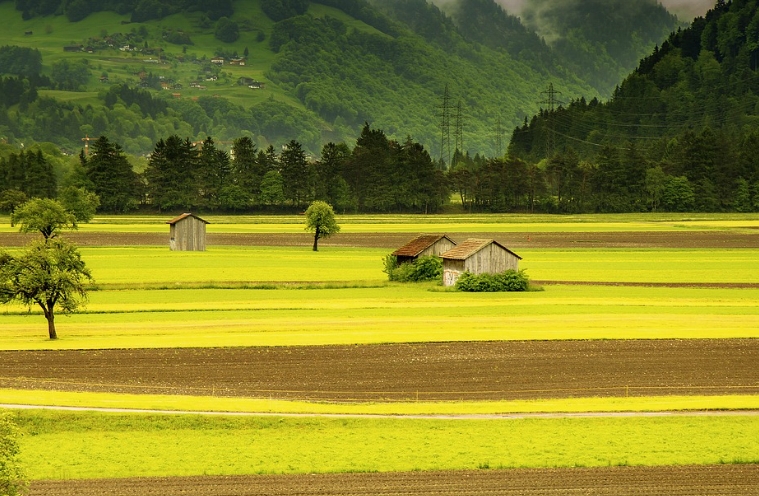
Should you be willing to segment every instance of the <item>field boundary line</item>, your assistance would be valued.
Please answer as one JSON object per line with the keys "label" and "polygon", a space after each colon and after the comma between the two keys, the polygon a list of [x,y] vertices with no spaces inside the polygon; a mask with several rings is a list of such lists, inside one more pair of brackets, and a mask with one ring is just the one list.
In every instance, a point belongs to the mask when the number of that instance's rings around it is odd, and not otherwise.
{"label": "field boundary line", "polygon": [[79,412],[122,413],[129,414],[228,416],[241,417],[252,417],[256,416],[269,417],[318,418],[400,419],[459,420],[503,420],[548,419],[597,418],[638,418],[661,417],[698,417],[759,416],[759,410],[689,410],[667,411],[629,411],[607,412],[549,412],[486,414],[361,414],[339,413],[294,413],[260,412],[198,411],[186,410],[170,410],[88,407],[13,404],[0,404],[0,409],[37,410]]}
{"label": "field boundary line", "polygon": [[550,280],[531,280],[529,283],[537,285],[566,285],[581,286],[585,285],[592,286],[618,286],[641,287],[689,288],[720,289],[730,288],[733,289],[759,289],[759,283],[714,282],[628,282],[622,281],[618,282],[610,281],[572,281]]}

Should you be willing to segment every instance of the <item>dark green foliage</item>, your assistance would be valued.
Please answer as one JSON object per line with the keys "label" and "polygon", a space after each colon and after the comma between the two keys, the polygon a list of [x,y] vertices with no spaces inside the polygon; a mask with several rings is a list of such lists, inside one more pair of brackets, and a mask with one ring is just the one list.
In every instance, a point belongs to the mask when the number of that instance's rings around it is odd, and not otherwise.
{"label": "dark green foliage", "polygon": [[[759,65],[759,5],[756,0],[720,3],[704,17],[696,19],[689,28],[676,31],[649,56],[640,61],[638,68],[617,87],[610,101],[602,103],[581,98],[552,110],[544,110],[513,132],[509,152],[525,160],[536,162],[546,158],[546,148],[551,141],[556,152],[546,163],[552,195],[540,206],[542,210],[615,212],[650,210],[687,211],[724,211],[753,209],[754,195],[749,185],[759,180],[759,168],[755,158],[759,152],[759,139],[755,131],[759,116],[759,78],[755,75]],[[578,157],[577,167],[568,167],[565,158],[572,148]]]}
{"label": "dark green foliage", "polygon": [[218,20],[214,34],[217,39],[226,43],[232,43],[239,38],[239,27],[237,23],[225,17],[223,17]]}
{"label": "dark green foliage", "polygon": [[2,46],[0,49],[0,74],[13,74],[19,76],[29,76],[38,75],[42,69],[42,57],[40,52],[36,49],[26,47],[10,46]]}
{"label": "dark green foliage", "polygon": [[261,0],[261,9],[266,15],[276,22],[292,17],[303,14],[307,11],[309,2],[308,0]]}
{"label": "dark green foliage", "polygon": [[7,191],[20,191],[28,198],[55,198],[57,188],[56,179],[52,166],[39,149],[36,153],[31,151],[22,151],[17,154],[13,153],[6,159],[0,157],[0,192]]}
{"label": "dark green foliage", "polygon": [[383,271],[388,274],[389,281],[406,282],[416,282],[441,280],[443,272],[443,268],[442,259],[434,256],[422,256],[411,262],[399,264],[394,256],[388,255],[383,262],[385,266]]}
{"label": "dark green foliage", "polygon": [[86,59],[81,59],[76,62],[71,62],[66,58],[52,64],[51,78],[57,89],[73,91],[79,91],[82,86],[86,85],[91,76],[89,67]]}
{"label": "dark green foliage", "polygon": [[512,270],[508,270],[498,274],[483,274],[475,275],[466,271],[456,280],[456,289],[460,291],[471,292],[498,292],[527,291],[529,288],[529,280],[524,270],[516,271]]}
{"label": "dark green foliage", "polygon": [[156,144],[144,174],[148,184],[148,195],[152,204],[160,210],[183,210],[191,208],[199,203],[198,187],[195,180],[198,166],[198,153],[191,141],[187,139],[183,140],[177,135],[173,135],[165,140],[161,139]]}
{"label": "dark green foliage", "polygon": [[134,208],[138,204],[137,187],[138,179],[119,144],[110,142],[107,137],[102,136],[90,144],[90,153],[88,157],[82,154],[80,158],[88,179],[93,186],[94,192],[100,199],[100,210],[111,213],[122,213]]}

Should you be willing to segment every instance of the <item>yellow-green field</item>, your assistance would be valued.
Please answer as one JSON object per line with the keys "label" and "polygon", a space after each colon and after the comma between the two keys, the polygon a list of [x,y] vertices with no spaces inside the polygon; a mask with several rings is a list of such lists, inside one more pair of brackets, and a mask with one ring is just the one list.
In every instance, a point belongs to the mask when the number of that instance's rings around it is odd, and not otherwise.
{"label": "yellow-green field", "polygon": [[[433,283],[409,284],[387,283],[381,259],[390,249],[327,247],[316,253],[304,247],[215,246],[202,253],[172,253],[165,247],[85,247],[80,249],[96,280],[85,310],[70,317],[58,316],[59,341],[47,341],[42,313],[13,304],[0,309],[0,350],[271,346],[510,340],[759,338],[759,289],[717,287],[721,284],[747,284],[759,281],[759,249],[519,249],[530,279],[580,284],[545,284],[528,293],[462,294]],[[759,463],[759,419],[751,414],[723,417],[686,416],[649,418],[419,419],[418,415],[492,415],[537,412],[655,412],[681,410],[759,410],[758,395],[637,397],[485,402],[329,403],[201,396],[0,390],[0,403],[265,414],[275,417],[195,416],[28,411],[15,411],[23,430],[23,458],[32,479],[178,475],[426,470],[515,467]],[[683,232],[719,230],[750,235],[759,225],[758,215],[704,216],[633,215],[560,217],[498,216],[343,216],[340,220],[345,233],[488,232]],[[303,233],[302,217],[210,217],[209,233]],[[164,217],[101,217],[80,229],[91,233],[166,232]],[[713,287],[601,286],[598,282],[708,284]],[[293,413],[317,415],[390,415],[402,418],[287,418]],[[16,230],[3,225],[0,234]]]}

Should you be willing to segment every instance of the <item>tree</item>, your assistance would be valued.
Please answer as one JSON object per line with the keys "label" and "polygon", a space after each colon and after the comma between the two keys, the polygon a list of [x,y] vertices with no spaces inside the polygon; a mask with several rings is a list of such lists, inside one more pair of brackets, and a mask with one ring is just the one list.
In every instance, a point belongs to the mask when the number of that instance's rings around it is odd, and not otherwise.
{"label": "tree", "polygon": [[92,280],[92,276],[74,245],[62,239],[46,239],[32,243],[28,249],[20,255],[14,256],[4,252],[0,254],[0,303],[10,303],[16,300],[29,307],[37,305],[41,308],[48,323],[49,339],[57,339],[55,324],[55,309],[57,305],[64,314],[75,312],[87,297],[85,283]]}
{"label": "tree", "polygon": [[231,43],[235,41],[239,38],[239,27],[237,23],[225,17],[221,17],[217,23],[215,31],[215,37],[221,41],[228,43]]}
{"label": "tree", "polygon": [[18,456],[20,451],[18,439],[20,435],[20,431],[13,420],[11,413],[0,413],[0,495],[5,496],[19,496],[27,492],[28,483],[18,460]]}
{"label": "tree", "polygon": [[35,198],[16,208],[11,216],[11,225],[20,224],[20,231],[24,233],[39,231],[43,236],[46,241],[57,236],[61,229],[77,229],[76,219],[74,215],[66,211],[62,204],[56,200]]}
{"label": "tree", "polygon": [[318,239],[325,238],[337,233],[340,231],[340,227],[336,222],[333,209],[330,205],[322,201],[314,201],[308,208],[305,213],[306,217],[306,230],[310,232],[314,232],[314,238],[313,251],[318,251]]}
{"label": "tree", "polygon": [[61,191],[59,195],[59,200],[66,210],[74,216],[77,222],[90,222],[100,204],[99,198],[96,194],[86,190],[85,188],[81,188],[74,186],[68,186]]}
{"label": "tree", "polygon": [[100,199],[102,210],[114,213],[122,213],[134,207],[137,202],[136,186],[137,182],[137,176],[119,144],[110,142],[106,136],[100,136],[91,146],[92,151],[88,158],[83,154],[79,157],[88,178],[94,186],[94,191]]}

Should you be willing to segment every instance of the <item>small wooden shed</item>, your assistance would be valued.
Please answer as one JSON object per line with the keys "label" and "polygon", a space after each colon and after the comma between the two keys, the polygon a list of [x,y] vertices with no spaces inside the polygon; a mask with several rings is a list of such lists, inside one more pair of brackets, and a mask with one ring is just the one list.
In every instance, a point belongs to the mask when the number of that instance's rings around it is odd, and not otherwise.
{"label": "small wooden shed", "polygon": [[173,251],[205,251],[206,243],[206,226],[209,222],[191,213],[185,213],[167,222],[170,226],[170,249]]}
{"label": "small wooden shed", "polygon": [[422,234],[407,243],[391,254],[396,257],[399,264],[411,262],[422,256],[438,256],[456,246],[456,243],[446,235],[442,234]]}
{"label": "small wooden shed", "polygon": [[475,274],[491,273],[495,274],[510,270],[518,270],[519,262],[522,258],[495,240],[489,239],[483,239],[469,238],[455,247],[441,255],[444,269],[443,276],[443,286],[454,286],[461,273],[468,272]]}

